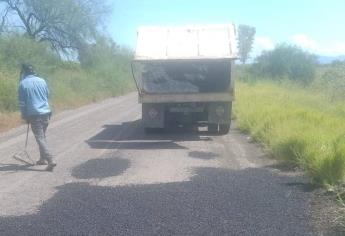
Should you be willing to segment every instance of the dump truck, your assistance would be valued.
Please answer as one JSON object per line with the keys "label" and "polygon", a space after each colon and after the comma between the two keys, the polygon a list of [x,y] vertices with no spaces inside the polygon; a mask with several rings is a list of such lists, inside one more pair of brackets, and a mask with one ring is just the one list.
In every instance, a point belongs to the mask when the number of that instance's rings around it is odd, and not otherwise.
{"label": "dump truck", "polygon": [[146,131],[150,132],[154,130],[184,125],[203,125],[208,127],[208,131],[213,133],[224,134],[228,133],[230,128],[232,104],[234,97],[234,80],[233,76],[234,62],[237,57],[235,28],[233,24],[221,25],[184,26],[174,27],[140,27],[137,32],[137,43],[134,58],[132,64],[132,70],[138,91],[139,102],[142,106],[142,119]]}

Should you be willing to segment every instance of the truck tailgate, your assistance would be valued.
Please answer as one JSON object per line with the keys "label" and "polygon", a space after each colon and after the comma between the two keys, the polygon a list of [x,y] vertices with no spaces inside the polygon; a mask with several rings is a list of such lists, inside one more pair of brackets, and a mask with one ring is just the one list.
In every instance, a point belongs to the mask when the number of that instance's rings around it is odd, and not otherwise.
{"label": "truck tailgate", "polygon": [[234,96],[233,95],[230,91],[229,92],[223,93],[198,93],[192,94],[194,93],[176,94],[141,94],[139,97],[139,102],[142,103],[173,103],[194,102],[223,102],[232,101]]}

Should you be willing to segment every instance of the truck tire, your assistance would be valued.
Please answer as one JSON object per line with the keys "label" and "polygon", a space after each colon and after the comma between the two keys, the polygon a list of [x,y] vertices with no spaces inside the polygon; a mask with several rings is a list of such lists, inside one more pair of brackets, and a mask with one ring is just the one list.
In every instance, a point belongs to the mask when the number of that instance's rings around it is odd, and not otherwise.
{"label": "truck tire", "polygon": [[229,133],[230,128],[230,124],[220,124],[219,127],[219,134],[224,135],[228,133]]}

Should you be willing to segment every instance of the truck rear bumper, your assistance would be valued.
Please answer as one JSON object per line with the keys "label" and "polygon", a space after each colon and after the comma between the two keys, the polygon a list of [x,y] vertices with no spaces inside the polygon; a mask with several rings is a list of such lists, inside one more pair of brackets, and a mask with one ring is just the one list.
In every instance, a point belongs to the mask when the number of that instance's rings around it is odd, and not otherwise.
{"label": "truck rear bumper", "polygon": [[140,94],[139,97],[139,103],[176,103],[197,102],[230,102],[234,100],[234,97],[232,93],[228,92],[229,93],[202,93],[194,94],[190,93],[186,94]]}
{"label": "truck rear bumper", "polygon": [[216,101],[218,102],[180,103],[143,103],[142,108],[142,116],[145,127],[150,128],[164,128],[166,125],[171,126],[171,125],[196,124],[200,122],[206,122],[210,124],[230,124],[230,119],[232,103],[230,102],[222,102]]}

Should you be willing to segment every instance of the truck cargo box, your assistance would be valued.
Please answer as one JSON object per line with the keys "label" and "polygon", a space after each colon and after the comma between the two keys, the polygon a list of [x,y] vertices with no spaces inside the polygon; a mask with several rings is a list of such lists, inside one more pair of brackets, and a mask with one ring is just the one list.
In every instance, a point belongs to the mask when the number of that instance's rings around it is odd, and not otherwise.
{"label": "truck cargo box", "polygon": [[233,73],[234,60],[237,59],[235,28],[231,23],[227,25],[189,26],[177,27],[143,27],[138,29],[137,45],[134,59],[132,65],[132,69],[139,94],[139,101],[142,105],[142,115],[144,126],[146,130],[165,128],[180,125],[207,123],[209,131],[225,134],[229,131],[234,88]]}

